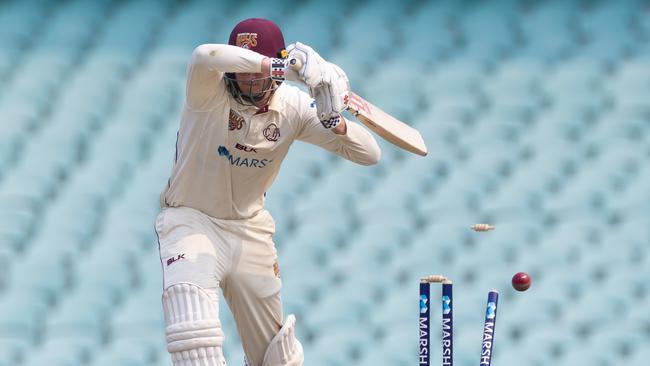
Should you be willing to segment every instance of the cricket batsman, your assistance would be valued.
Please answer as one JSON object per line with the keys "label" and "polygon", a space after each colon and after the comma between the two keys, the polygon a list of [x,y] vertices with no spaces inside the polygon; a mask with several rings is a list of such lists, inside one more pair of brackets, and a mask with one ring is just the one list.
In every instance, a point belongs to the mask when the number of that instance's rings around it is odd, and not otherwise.
{"label": "cricket batsman", "polygon": [[[218,288],[222,291],[234,316],[248,366],[303,366],[304,355],[301,344],[295,337],[296,318],[290,314],[284,319],[280,294],[281,287],[276,250],[273,240],[275,225],[271,215],[264,208],[265,193],[277,175],[281,164],[294,140],[301,140],[321,147],[361,165],[375,165],[381,156],[379,146],[367,130],[341,116],[348,103],[349,83],[345,73],[338,66],[327,62],[310,47],[298,42],[286,48],[281,30],[272,21],[255,18],[239,22],[230,34],[228,44],[202,44],[195,49],[188,66],[185,101],[177,138],[175,158],[170,178],[161,195],[161,211],[155,223],[163,272],[162,304],[165,318],[167,348],[174,366],[226,366],[222,348],[224,338],[219,319]],[[304,84],[309,88],[309,94],[285,83],[285,79]],[[346,188],[343,184],[320,194],[336,195]],[[322,217],[322,225],[331,225],[337,217]],[[290,67],[290,60],[299,60],[299,70]]]}

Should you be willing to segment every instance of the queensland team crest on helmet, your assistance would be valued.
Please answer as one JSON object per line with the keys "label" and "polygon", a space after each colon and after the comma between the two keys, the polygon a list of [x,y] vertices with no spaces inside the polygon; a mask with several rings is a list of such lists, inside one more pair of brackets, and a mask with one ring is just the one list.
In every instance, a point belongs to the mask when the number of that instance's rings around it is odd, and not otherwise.
{"label": "queensland team crest on helmet", "polygon": [[236,46],[241,47],[247,49],[251,49],[257,46],[257,33],[238,33],[236,39]]}

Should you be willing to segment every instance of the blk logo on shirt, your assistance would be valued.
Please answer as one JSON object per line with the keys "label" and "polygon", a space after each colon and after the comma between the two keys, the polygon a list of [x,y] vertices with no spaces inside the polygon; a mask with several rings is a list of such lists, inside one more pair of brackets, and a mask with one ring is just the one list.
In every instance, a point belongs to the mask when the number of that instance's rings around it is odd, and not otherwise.
{"label": "blk logo on shirt", "polygon": [[237,143],[236,142],[235,147],[236,149],[247,152],[257,153],[257,150],[254,148]]}

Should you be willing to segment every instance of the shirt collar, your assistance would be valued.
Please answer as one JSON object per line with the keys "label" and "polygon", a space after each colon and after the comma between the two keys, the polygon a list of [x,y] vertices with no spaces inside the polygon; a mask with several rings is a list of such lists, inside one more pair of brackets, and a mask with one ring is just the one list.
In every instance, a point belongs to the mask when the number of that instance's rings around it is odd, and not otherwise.
{"label": "shirt collar", "polygon": [[239,110],[245,110],[251,114],[262,114],[267,112],[270,110],[280,114],[281,110],[282,100],[282,95],[280,95],[284,89],[281,84],[274,92],[268,104],[260,108],[257,108],[253,106],[244,106],[240,105]]}
{"label": "shirt collar", "polygon": [[282,91],[283,89],[281,84],[274,92],[268,105],[268,110],[272,110],[276,112],[280,112],[281,106]]}

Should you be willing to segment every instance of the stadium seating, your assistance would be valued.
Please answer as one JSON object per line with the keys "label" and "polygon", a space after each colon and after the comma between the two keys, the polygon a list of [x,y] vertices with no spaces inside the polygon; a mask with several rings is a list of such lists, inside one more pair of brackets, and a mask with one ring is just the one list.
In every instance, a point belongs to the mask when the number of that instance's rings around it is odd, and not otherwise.
{"label": "stadium seating", "polygon": [[[456,366],[478,363],[486,292],[496,288],[501,294],[496,332],[494,365],[645,365],[650,355],[650,215],[650,5],[648,1],[510,0],[331,1],[83,0],[0,0],[0,312],[0,366],[67,365],[169,366],[160,301],[162,282],[153,222],[159,210],[158,194],[169,177],[184,94],[187,57],[199,43],[225,43],[232,27],[244,17],[267,17],[281,25],[287,42],[302,41],[347,71],[353,90],[422,131],[430,151],[426,159],[408,154],[383,141],[380,165],[359,167],[300,141],[293,145],[265,204],[275,217],[285,313],[296,313],[307,365],[407,365],[416,362],[416,286],[420,276],[442,272],[455,281]],[[229,365],[244,365],[244,357],[232,315],[221,296],[221,317],[226,336],[224,349]],[[531,273],[534,282],[529,292],[517,293],[510,287],[510,277],[519,270]],[[439,322],[432,321],[432,363],[439,361]],[[476,234],[468,228],[478,222],[494,223],[496,231]]]}

